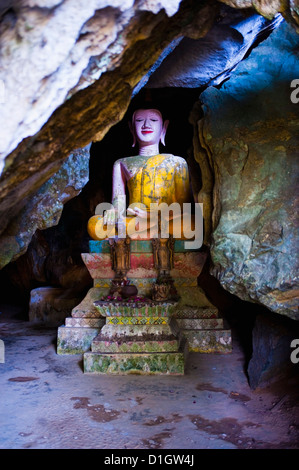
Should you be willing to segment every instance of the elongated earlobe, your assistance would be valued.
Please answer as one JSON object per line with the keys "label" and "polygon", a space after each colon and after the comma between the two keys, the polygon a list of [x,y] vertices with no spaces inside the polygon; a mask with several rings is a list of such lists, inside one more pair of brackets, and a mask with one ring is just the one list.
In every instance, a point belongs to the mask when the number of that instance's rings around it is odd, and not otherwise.
{"label": "elongated earlobe", "polygon": [[136,143],[136,137],[132,123],[129,121],[128,123],[130,131],[131,131],[133,138],[133,142],[132,147],[135,147]]}
{"label": "elongated earlobe", "polygon": [[165,146],[165,137],[168,125],[169,125],[169,120],[165,120],[161,134],[160,140],[163,146]]}

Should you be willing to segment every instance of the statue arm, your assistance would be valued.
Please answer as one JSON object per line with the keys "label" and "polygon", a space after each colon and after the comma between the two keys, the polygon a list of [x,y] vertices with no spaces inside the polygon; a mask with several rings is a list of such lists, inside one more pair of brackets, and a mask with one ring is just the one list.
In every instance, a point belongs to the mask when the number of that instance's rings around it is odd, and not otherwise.
{"label": "statue arm", "polygon": [[120,160],[116,161],[113,167],[113,174],[112,179],[113,177],[112,194],[112,203],[116,210],[119,205],[122,207],[122,203],[124,203],[124,208],[125,206],[125,200],[126,190],[125,188],[126,184],[126,180],[125,176]]}
{"label": "statue arm", "polygon": [[192,190],[190,182],[190,177],[189,172],[188,165],[185,159],[178,157],[178,161],[176,169],[175,176],[176,199],[178,203],[187,202],[191,202],[193,199]]}
{"label": "statue arm", "polygon": [[104,224],[114,224],[116,219],[125,216],[126,202],[126,189],[125,191],[126,179],[122,168],[121,161],[117,160],[114,164],[113,168],[112,181],[112,204],[115,209],[107,210],[104,217]]}

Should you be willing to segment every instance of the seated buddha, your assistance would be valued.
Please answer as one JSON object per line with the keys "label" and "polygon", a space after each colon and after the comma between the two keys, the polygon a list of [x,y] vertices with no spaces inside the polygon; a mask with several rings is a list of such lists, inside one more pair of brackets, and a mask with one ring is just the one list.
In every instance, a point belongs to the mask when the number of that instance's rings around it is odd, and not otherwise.
{"label": "seated buddha", "polygon": [[[152,238],[151,226],[156,221],[155,217],[150,217],[150,210],[153,211],[159,204],[164,203],[169,206],[174,203],[178,204],[183,210],[183,204],[193,201],[189,179],[189,175],[187,163],[182,157],[160,153],[159,144],[165,145],[165,136],[169,121],[163,121],[161,112],[156,109],[138,109],[133,115],[130,127],[133,137],[133,147],[138,143],[138,155],[118,159],[113,165],[112,208],[104,212],[99,209],[101,205],[97,206],[96,215],[90,218],[88,224],[88,232],[92,239],[99,240],[119,235],[121,227],[129,237],[143,239]],[[178,228],[181,235],[175,238],[184,238],[182,227],[182,218],[173,212],[169,212],[169,234],[172,235]],[[129,194],[129,208],[126,207],[126,186]],[[114,225],[117,219],[118,226]]]}

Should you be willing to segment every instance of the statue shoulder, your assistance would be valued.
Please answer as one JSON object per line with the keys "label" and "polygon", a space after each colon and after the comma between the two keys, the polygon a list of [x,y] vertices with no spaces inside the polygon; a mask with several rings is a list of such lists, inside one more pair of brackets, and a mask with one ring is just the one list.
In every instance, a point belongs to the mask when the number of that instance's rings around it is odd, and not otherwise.
{"label": "statue shoulder", "polygon": [[181,166],[187,166],[187,162],[183,157],[174,155],[172,154],[162,154],[170,158],[171,159],[173,163],[178,165]]}
{"label": "statue shoulder", "polygon": [[138,159],[143,158],[139,155],[133,155],[131,156],[123,157],[119,158],[115,161],[115,165],[117,163],[124,163],[134,161]]}
{"label": "statue shoulder", "polygon": [[117,159],[114,163],[114,165],[118,165],[126,161],[128,157],[124,157]]}
{"label": "statue shoulder", "polygon": [[117,159],[114,163],[114,168],[121,167],[121,166],[126,168],[129,162],[131,161],[132,157],[124,157]]}

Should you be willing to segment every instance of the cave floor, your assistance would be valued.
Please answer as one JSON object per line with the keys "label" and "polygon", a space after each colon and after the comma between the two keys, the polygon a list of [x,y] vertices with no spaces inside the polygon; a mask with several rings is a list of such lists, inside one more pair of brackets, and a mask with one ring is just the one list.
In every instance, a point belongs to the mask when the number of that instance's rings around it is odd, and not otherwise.
{"label": "cave floor", "polygon": [[6,305],[2,305],[0,317],[0,337],[5,343],[5,362],[0,364],[0,379],[1,395],[0,418],[1,426],[0,449],[7,449],[192,449],[295,449],[299,447],[299,414],[298,377],[285,378],[267,387],[251,390],[243,370],[244,356],[237,339],[233,337],[233,350],[231,354],[190,354],[186,366],[185,376],[142,376],[138,375],[120,376],[87,375],[82,373],[82,356],[57,356],[56,351],[57,328],[47,327],[19,319],[17,311]]}

